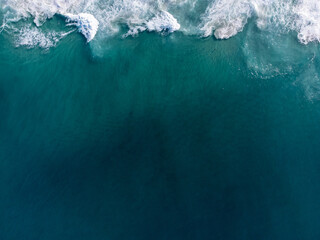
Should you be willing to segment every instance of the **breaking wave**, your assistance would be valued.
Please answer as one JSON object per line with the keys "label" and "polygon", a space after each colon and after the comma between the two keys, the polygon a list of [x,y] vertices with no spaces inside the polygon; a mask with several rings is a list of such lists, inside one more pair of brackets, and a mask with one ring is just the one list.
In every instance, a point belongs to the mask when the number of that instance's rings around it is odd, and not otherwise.
{"label": "breaking wave", "polygon": [[231,37],[242,31],[249,18],[254,17],[257,25],[261,30],[277,31],[284,32],[295,31],[300,42],[304,44],[315,41],[320,42],[320,2],[315,0],[217,0],[210,4],[203,16],[203,20],[201,28],[205,37],[214,33],[215,37],[219,39],[226,39]]}
{"label": "breaking wave", "polygon": [[[49,19],[56,15],[60,15],[66,19],[66,26],[76,26],[79,32],[85,36],[88,42],[92,41],[99,30],[101,36],[112,36],[118,33],[122,25],[126,25],[129,31],[123,36],[136,35],[140,32],[145,31],[167,32],[171,33],[180,29],[180,25],[173,15],[167,11],[168,5],[173,4],[182,4],[187,1],[164,1],[162,2],[134,0],[106,1],[90,0],[92,1],[56,0],[1,0],[3,3],[3,24],[2,29],[11,25],[17,22],[23,21],[27,19],[31,19],[38,29]],[[30,36],[40,36],[33,32],[42,30],[31,29]],[[27,27],[23,27],[23,31],[26,31]],[[39,46],[38,42],[39,41],[35,40]],[[51,44],[44,44],[47,46]]]}
{"label": "breaking wave", "polygon": [[53,37],[55,32],[43,35],[41,28],[46,21],[56,15],[64,17],[66,21],[66,26],[73,26],[90,42],[97,36],[101,38],[111,37],[119,33],[125,25],[128,31],[121,36],[136,35],[144,31],[166,32],[171,33],[179,30],[187,34],[199,35],[205,37],[213,35],[218,39],[227,39],[234,36],[245,28],[248,21],[252,19],[260,30],[265,31],[282,33],[295,32],[300,43],[305,44],[312,42],[320,42],[320,2],[315,0],[185,0],[58,0],[0,0],[1,6],[2,23],[0,25],[0,33],[4,30],[10,31],[11,26],[15,23],[32,19],[35,26],[31,27],[27,24],[20,29],[22,33],[18,36],[26,45],[49,46],[54,46],[60,37]]}

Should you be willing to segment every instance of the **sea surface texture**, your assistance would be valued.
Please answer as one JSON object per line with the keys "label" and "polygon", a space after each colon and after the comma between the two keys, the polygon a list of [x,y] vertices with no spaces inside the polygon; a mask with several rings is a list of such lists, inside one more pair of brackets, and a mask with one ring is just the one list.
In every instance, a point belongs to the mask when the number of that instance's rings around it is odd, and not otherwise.
{"label": "sea surface texture", "polygon": [[0,0],[0,240],[301,240],[320,240],[320,0],[311,0]]}

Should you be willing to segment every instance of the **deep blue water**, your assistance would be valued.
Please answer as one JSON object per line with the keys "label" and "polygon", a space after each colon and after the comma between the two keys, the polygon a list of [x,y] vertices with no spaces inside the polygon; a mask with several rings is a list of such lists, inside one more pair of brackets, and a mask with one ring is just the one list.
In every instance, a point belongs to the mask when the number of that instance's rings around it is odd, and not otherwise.
{"label": "deep blue water", "polygon": [[[107,43],[103,56],[95,56],[90,47],[79,34],[73,34],[49,50],[16,48],[5,34],[0,35],[0,240],[55,240],[72,239],[83,240],[206,239],[268,239],[313,240],[320,239],[320,123],[319,83],[316,78],[319,66],[318,44],[302,45],[289,36],[280,36],[279,47],[264,42],[260,32],[251,24],[244,32],[229,40],[219,41],[212,38],[204,39],[179,33],[167,36],[151,33],[144,33],[135,38],[114,38]],[[279,69],[262,69],[272,58]],[[249,39],[251,30],[256,32],[254,39]]]}

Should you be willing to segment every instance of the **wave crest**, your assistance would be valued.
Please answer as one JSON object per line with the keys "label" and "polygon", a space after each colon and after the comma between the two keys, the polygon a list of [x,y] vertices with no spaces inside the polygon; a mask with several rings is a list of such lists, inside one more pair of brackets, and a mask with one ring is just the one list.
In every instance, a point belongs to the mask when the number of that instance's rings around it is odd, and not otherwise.
{"label": "wave crest", "polygon": [[[205,37],[213,35],[218,39],[227,39],[242,31],[251,17],[260,30],[279,33],[296,32],[298,40],[304,45],[315,41],[320,43],[320,2],[315,0],[189,0],[86,0],[0,0],[3,4],[4,23],[16,22],[22,19],[32,19],[37,27],[41,27],[45,21],[57,14],[66,16],[68,23],[75,25],[82,34],[86,37],[88,42],[97,36],[101,38],[111,37],[117,34],[123,25],[127,26],[128,32],[123,36],[135,35],[143,31],[167,32],[171,33],[179,30],[189,34],[200,34]],[[3,23],[0,32],[5,25]]]}
{"label": "wave crest", "polygon": [[201,30],[204,36],[209,36],[213,33],[217,39],[226,39],[231,37],[242,31],[249,18],[255,17],[257,26],[262,30],[282,32],[296,31],[299,41],[304,44],[315,41],[320,42],[320,2],[315,0],[231,0],[216,0],[208,6],[206,11],[203,15],[202,19]]}

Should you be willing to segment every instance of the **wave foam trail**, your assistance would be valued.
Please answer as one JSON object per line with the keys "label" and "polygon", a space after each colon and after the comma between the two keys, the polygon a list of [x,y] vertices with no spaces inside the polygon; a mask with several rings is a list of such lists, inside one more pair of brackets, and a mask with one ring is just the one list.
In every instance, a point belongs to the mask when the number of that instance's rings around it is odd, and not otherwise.
{"label": "wave foam trail", "polygon": [[124,35],[125,37],[131,35],[136,35],[140,32],[147,30],[151,32],[151,31],[162,32],[172,33],[179,30],[180,29],[180,25],[174,17],[169,13],[165,11],[163,11],[144,23],[139,26],[133,27]]}
{"label": "wave foam trail", "polygon": [[164,11],[157,15],[148,22],[147,21],[146,25],[149,31],[158,31],[156,32],[166,31],[170,33],[171,33],[180,29],[180,25],[174,17],[169,13],[165,11]]}
{"label": "wave foam trail", "polygon": [[84,36],[86,37],[88,43],[89,42],[95,37],[95,36],[98,30],[99,24],[98,20],[92,15],[90,14],[85,13],[81,13],[77,15],[72,14],[68,13],[63,15],[67,18],[68,25],[75,25]]}
{"label": "wave foam trail", "polygon": [[320,2],[318,1],[306,0],[300,0],[298,6],[297,4],[296,13],[298,17],[297,16],[297,21],[296,25],[297,25],[298,38],[302,43],[306,44],[310,42],[316,41],[320,42]]}
{"label": "wave foam trail", "polygon": [[30,23],[30,25],[24,27],[19,30],[18,31],[16,35],[17,37],[15,41],[15,45],[18,47],[19,46],[24,46],[28,48],[33,48],[38,47],[46,49],[56,46],[56,45],[62,38],[68,34],[69,33],[59,33],[54,31],[48,32],[50,33],[45,33],[40,29],[36,27],[33,27]]}
{"label": "wave foam trail", "polygon": [[222,0],[217,0],[212,3],[207,9],[203,17],[203,25],[200,29],[203,31],[203,35],[207,37],[207,36],[211,35],[213,31],[216,38],[221,39],[226,39],[231,37],[235,35],[239,32],[243,30],[244,25],[247,23],[247,19],[251,16],[251,8],[249,0],[228,0],[230,1]]}
{"label": "wave foam trail", "polygon": [[160,0],[156,1],[148,0],[112,0],[108,2],[99,1],[93,6],[100,10],[95,12],[98,14],[96,16],[101,24],[101,31],[108,36],[112,36],[118,33],[123,25],[127,26],[128,32],[123,36],[136,35],[140,32],[147,31],[166,32],[171,33],[180,29],[180,25],[177,20],[169,11],[170,6],[180,6],[186,3],[186,0],[171,0],[167,1]]}
{"label": "wave foam trail", "polygon": [[31,18],[38,29],[27,26],[20,28],[21,33],[16,42],[22,42],[18,45],[27,46],[36,45],[45,48],[55,45],[58,40],[54,40],[55,31],[44,34],[39,28],[44,24],[46,20],[51,18],[57,14],[65,16],[69,25],[74,25],[78,27],[79,31],[86,37],[88,42],[92,40],[97,32],[99,23],[91,14],[82,13],[76,14],[71,14],[83,10],[92,3],[92,1],[72,0],[6,0],[3,7],[4,15],[4,24],[13,24],[22,20],[30,19]]}
{"label": "wave foam trail", "polygon": [[300,42],[304,44],[315,41],[320,42],[320,1],[314,0],[216,0],[211,3],[202,17],[202,24],[200,25],[203,36],[209,36],[213,33],[217,39],[226,39],[231,37],[242,31],[249,18],[255,17],[257,26],[262,30],[282,32],[296,31]]}
{"label": "wave foam trail", "polygon": [[281,33],[296,32],[298,40],[304,44],[316,41],[320,43],[320,1],[316,0],[194,0],[0,0],[4,20],[0,31],[7,25],[21,20],[32,19],[36,26],[41,28],[44,23],[55,15],[62,15],[66,17],[68,25],[74,25],[86,37],[88,42],[96,38],[100,39],[112,37],[119,33],[124,27],[129,30],[122,36],[136,35],[144,31],[166,32],[171,33],[179,30],[189,34],[200,34],[205,37],[213,35],[218,39],[227,39],[242,31],[250,18],[261,31]]}
{"label": "wave foam trail", "polygon": [[4,9],[5,9],[13,15],[16,20],[28,18],[32,17],[34,22],[37,26],[41,26],[47,19],[52,18],[56,14],[62,14],[68,12],[73,12],[79,10],[85,6],[84,0],[24,0],[6,0],[4,5]]}
{"label": "wave foam trail", "polygon": [[127,35],[134,35],[146,30],[151,31],[163,32],[163,31],[171,33],[180,29],[180,25],[174,16],[168,12],[168,8],[172,5],[179,6],[186,4],[189,0],[160,0],[156,1],[148,0],[112,0],[108,1],[96,0],[85,1],[81,0],[6,0],[3,8],[11,17],[11,22],[16,22],[25,19],[32,18],[37,27],[41,27],[46,20],[51,18],[56,14],[61,15],[66,17],[68,26],[75,25],[82,34],[86,37],[89,43],[96,35],[99,27],[104,32],[99,36],[112,36],[119,32],[122,25],[126,25],[129,29]]}

